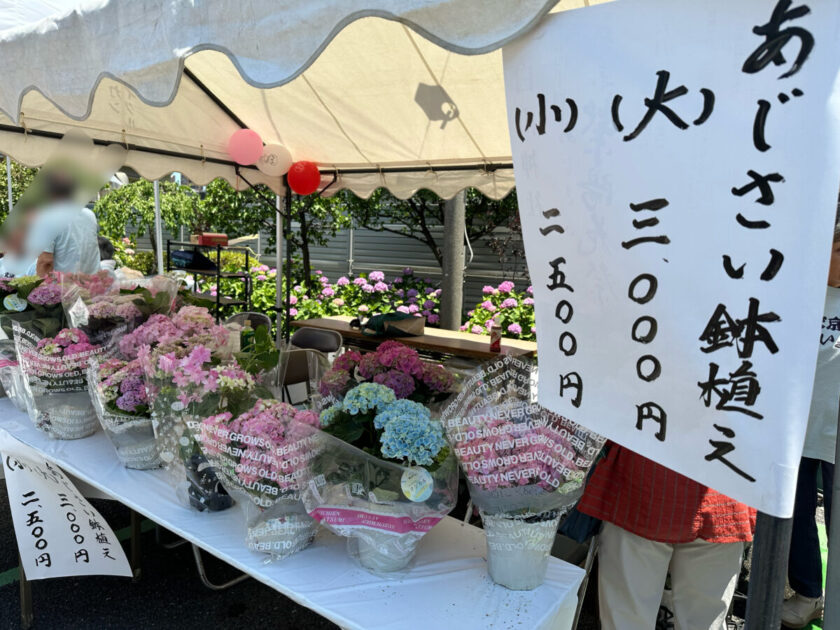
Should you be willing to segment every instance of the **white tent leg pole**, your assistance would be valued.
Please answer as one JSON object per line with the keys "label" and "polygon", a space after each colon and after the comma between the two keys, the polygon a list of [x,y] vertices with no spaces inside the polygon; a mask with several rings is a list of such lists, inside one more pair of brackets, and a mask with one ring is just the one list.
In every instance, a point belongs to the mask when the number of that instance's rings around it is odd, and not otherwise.
{"label": "white tent leg pole", "polygon": [[160,203],[160,189],[159,180],[153,181],[154,197],[155,223],[155,239],[157,246],[157,274],[163,274],[165,270],[164,266],[163,255],[162,230],[162,221]]}
{"label": "white tent leg pole", "polygon": [[458,330],[461,324],[463,303],[463,291],[465,264],[465,194],[462,190],[451,199],[445,201],[443,260],[442,296],[440,314],[440,325],[442,329]]}
{"label": "white tent leg pole", "polygon": [[282,208],[282,200],[280,196],[276,194],[275,233],[276,252],[275,267],[276,297],[275,301],[276,323],[276,343],[279,347],[282,338],[281,325],[282,317],[281,319],[283,264],[282,252],[283,242],[283,218],[280,212]]}
{"label": "white tent leg pole", "polygon": [[7,183],[8,207],[9,213],[11,213],[13,206],[12,174],[11,170],[12,168],[11,161],[9,156],[5,156]]}

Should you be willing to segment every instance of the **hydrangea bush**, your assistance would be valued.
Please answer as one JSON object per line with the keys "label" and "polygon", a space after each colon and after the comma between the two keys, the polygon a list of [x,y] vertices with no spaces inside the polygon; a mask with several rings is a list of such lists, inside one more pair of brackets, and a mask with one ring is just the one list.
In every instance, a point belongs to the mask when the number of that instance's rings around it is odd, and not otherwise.
{"label": "hydrangea bush", "polygon": [[396,341],[390,340],[380,344],[375,352],[368,353],[363,355],[355,351],[348,351],[336,358],[331,368],[323,377],[319,386],[319,393],[329,401],[339,400],[359,382],[371,382],[385,386],[399,399],[409,399],[422,403],[429,403],[444,398],[452,388],[454,380],[453,375],[441,365],[422,361],[419,357],[417,351]]}
{"label": "hydrangea bush", "polygon": [[449,450],[440,423],[432,419],[429,409],[420,403],[405,399],[397,399],[394,391],[383,384],[369,382],[359,384],[348,392],[342,401],[322,411],[320,421],[324,431],[376,457],[394,461],[407,466],[415,465],[432,467],[439,464],[447,457]]}
{"label": "hydrangea bush", "polygon": [[501,327],[503,336],[526,340],[536,340],[534,309],[533,290],[529,285],[524,292],[516,292],[514,283],[510,281],[504,281],[496,287],[488,285],[483,288],[484,300],[468,313],[468,320],[461,326],[461,330],[478,334],[488,334],[495,319]]}

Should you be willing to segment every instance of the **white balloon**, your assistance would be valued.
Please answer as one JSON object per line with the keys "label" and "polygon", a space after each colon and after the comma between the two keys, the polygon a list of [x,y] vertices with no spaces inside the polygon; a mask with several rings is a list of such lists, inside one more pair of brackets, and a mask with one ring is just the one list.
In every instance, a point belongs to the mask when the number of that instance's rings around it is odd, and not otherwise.
{"label": "white balloon", "polygon": [[269,144],[264,147],[263,153],[256,165],[259,170],[269,176],[281,176],[287,173],[293,163],[293,159],[287,148],[282,145],[276,144]]}

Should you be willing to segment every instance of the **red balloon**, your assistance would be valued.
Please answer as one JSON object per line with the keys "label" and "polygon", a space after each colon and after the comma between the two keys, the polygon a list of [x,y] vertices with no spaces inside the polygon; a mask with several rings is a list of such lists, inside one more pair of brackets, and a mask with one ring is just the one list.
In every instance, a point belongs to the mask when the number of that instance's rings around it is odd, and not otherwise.
{"label": "red balloon", "polygon": [[316,191],[320,184],[320,173],[316,164],[309,161],[299,161],[292,164],[287,174],[287,178],[288,184],[292,191],[300,195],[308,195]]}
{"label": "red balloon", "polygon": [[241,165],[251,165],[256,163],[262,155],[263,151],[263,146],[261,138],[255,131],[248,129],[240,129],[232,134],[228,143],[228,153],[234,161]]}

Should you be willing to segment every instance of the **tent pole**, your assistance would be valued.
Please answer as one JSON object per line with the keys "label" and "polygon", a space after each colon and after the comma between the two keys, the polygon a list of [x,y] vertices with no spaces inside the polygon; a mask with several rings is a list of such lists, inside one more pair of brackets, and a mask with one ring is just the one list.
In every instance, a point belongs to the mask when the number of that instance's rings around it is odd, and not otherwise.
{"label": "tent pole", "polygon": [[463,293],[465,262],[465,248],[464,244],[465,224],[465,194],[462,190],[452,198],[444,202],[444,218],[443,271],[440,327],[444,329],[458,330],[461,324],[463,304]]}
{"label": "tent pole", "polygon": [[275,214],[275,269],[276,295],[275,300],[276,332],[275,343],[279,346],[282,337],[281,314],[282,298],[283,276],[283,229],[284,225],[283,216],[281,212],[281,199],[280,195],[275,195],[275,203],[277,212]]}
{"label": "tent pole", "polygon": [[[838,430],[835,447],[834,471],[833,482],[831,520],[829,535],[829,548],[826,580],[824,592],[832,595],[825,598],[825,610],[823,628],[832,629],[840,627],[840,550],[840,509],[840,473],[838,473],[840,461],[840,430]],[[840,407],[838,413],[838,425],[840,425]]]}
{"label": "tent pole", "polygon": [[8,207],[9,214],[11,213],[13,208],[13,197],[12,178],[12,174],[11,170],[12,168],[11,161],[8,155],[5,158],[6,169],[7,183]]}
{"label": "tent pole", "polygon": [[284,224],[285,234],[286,261],[285,276],[285,322],[286,326],[285,335],[285,340],[289,342],[291,334],[291,315],[290,311],[291,307],[290,300],[291,296],[292,274],[292,261],[291,246],[289,239],[291,232],[292,202],[292,192],[287,180],[284,180],[285,188],[285,220]]}
{"label": "tent pole", "polygon": [[786,581],[789,549],[793,522],[793,518],[778,518],[758,511],[752,555],[752,563],[746,613],[745,630],[764,630],[768,628],[779,628],[781,624],[781,613]]}
{"label": "tent pole", "polygon": [[160,202],[160,189],[159,180],[153,181],[154,199],[155,238],[157,247],[156,255],[157,269],[157,274],[163,274],[165,270],[164,266],[163,255],[162,232],[162,222]]}

